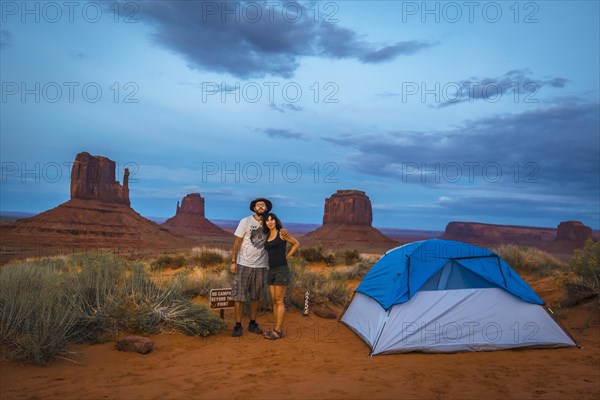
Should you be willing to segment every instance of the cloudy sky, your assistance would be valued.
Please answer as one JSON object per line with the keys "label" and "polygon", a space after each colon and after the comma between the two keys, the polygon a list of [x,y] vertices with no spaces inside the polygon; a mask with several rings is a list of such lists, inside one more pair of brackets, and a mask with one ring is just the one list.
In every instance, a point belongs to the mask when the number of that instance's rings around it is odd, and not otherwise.
{"label": "cloudy sky", "polygon": [[566,220],[580,220],[598,230],[600,226],[599,2],[595,1],[451,2],[394,1],[250,2],[199,1],[47,2],[1,0],[1,211],[42,212],[69,199],[69,169],[78,151],[106,156],[116,161],[120,181],[125,167],[129,167],[132,207],[145,216],[172,217],[178,199],[197,191],[206,199],[206,217],[213,219],[238,219],[248,214],[247,203],[256,196],[270,197],[283,221],[321,223],[325,198],[341,189],[364,190],[373,202],[374,226],[413,229],[443,229],[450,220],[553,227]]}

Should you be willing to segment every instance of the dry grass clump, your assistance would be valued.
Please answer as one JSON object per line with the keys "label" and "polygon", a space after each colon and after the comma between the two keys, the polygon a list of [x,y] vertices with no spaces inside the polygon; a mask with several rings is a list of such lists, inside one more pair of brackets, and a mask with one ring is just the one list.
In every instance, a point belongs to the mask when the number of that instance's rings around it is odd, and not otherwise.
{"label": "dry grass clump", "polygon": [[39,261],[41,262],[28,262],[18,265],[8,265],[0,269],[0,344],[6,345],[8,357],[17,360],[30,360],[37,364],[45,364],[54,356],[65,355],[68,343],[75,341],[78,335],[76,327],[79,320],[76,310],[70,302],[64,290],[67,284],[67,280],[53,262]]}
{"label": "dry grass clump", "polygon": [[191,267],[195,267],[199,266],[204,267],[208,267],[223,264],[224,258],[220,251],[205,250],[197,251],[198,248],[194,248],[189,254],[177,254],[173,255],[165,254],[158,257],[158,258],[151,262],[151,269],[155,271],[160,271],[168,269],[177,269],[186,266]]}
{"label": "dry grass clump", "polygon": [[67,345],[74,342],[97,342],[106,340],[123,331],[142,334],[157,333],[163,330],[177,330],[189,335],[205,336],[219,332],[224,326],[224,322],[212,314],[206,306],[191,304],[182,291],[181,280],[162,281],[155,279],[142,264],[130,263],[118,259],[109,253],[85,253],[71,256],[64,259],[41,260],[9,265],[0,269],[0,344],[5,344],[6,355],[13,359],[27,360],[44,365],[50,362],[53,358],[68,354]]}
{"label": "dry grass clump", "polygon": [[531,273],[540,277],[553,275],[557,271],[564,267],[560,260],[548,253],[534,247],[508,244],[492,248],[493,251],[510,265],[520,271]]}
{"label": "dry grass clump", "polygon": [[573,306],[590,299],[596,298],[596,304],[600,309],[600,242],[595,242],[590,239],[585,244],[583,248],[577,250],[572,258],[568,263],[569,271],[567,277],[563,280],[563,284],[567,291],[568,295],[565,306]]}
{"label": "dry grass clump", "polygon": [[348,286],[348,281],[347,274],[337,271],[333,271],[327,276],[314,272],[307,268],[306,263],[300,262],[291,262],[290,267],[291,279],[290,288],[298,288],[309,291],[312,298],[319,298],[323,299],[327,302],[336,305],[345,306],[350,300],[352,293]]}
{"label": "dry grass clump", "polygon": [[223,288],[231,286],[232,279],[229,270],[223,267],[217,267],[213,268],[198,268],[188,269],[176,275],[173,279],[177,280],[183,294],[189,298],[197,296],[208,296],[211,289]]}
{"label": "dry grass clump", "polygon": [[336,261],[336,255],[333,253],[325,253],[321,247],[322,246],[314,247],[301,248],[298,252],[299,257],[300,257],[307,262],[311,263],[318,262],[323,262],[329,266],[335,265]]}

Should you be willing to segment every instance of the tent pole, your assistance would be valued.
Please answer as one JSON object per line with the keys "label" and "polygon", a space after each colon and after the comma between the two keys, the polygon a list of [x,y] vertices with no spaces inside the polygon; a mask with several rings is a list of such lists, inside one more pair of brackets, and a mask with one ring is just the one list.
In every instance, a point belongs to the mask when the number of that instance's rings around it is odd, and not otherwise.
{"label": "tent pole", "polygon": [[582,347],[580,344],[570,333],[558,319],[554,317],[554,312],[544,303],[543,307],[549,315],[559,326],[569,338],[571,338],[575,344],[577,348],[582,349]]}

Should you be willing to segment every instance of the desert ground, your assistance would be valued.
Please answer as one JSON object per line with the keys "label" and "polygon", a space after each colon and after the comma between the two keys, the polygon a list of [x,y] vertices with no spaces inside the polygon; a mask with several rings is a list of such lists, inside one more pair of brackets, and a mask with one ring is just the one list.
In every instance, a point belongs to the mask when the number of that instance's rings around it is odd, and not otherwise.
{"label": "desert ground", "polygon": [[[71,347],[71,360],[58,359],[45,367],[17,363],[4,360],[0,361],[0,396],[2,400],[23,399],[230,399],[459,399],[597,399],[600,393],[600,320],[597,306],[589,302],[573,308],[557,310],[556,315],[583,348],[539,349],[526,349],[471,353],[435,354],[410,353],[369,357],[369,347],[346,326],[336,320],[323,319],[311,313],[307,318],[294,308],[287,311],[285,339],[272,341],[246,331],[240,339],[229,336],[233,318],[232,309],[225,312],[228,328],[219,335],[202,338],[167,332],[150,337],[156,342],[153,351],[145,355],[118,351],[114,342],[92,345],[76,345]],[[551,278],[533,280],[525,277],[541,297],[550,305],[563,295]],[[265,330],[273,325],[273,318],[269,312],[259,314],[258,321]]]}

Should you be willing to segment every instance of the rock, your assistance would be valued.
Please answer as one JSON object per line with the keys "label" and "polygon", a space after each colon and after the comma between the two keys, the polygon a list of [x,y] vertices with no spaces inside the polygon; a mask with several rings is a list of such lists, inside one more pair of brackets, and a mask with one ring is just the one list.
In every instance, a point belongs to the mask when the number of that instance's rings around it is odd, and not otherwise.
{"label": "rock", "polygon": [[329,319],[337,319],[338,315],[336,311],[326,307],[320,306],[314,306],[312,310],[314,314],[322,318]]}
{"label": "rock", "polygon": [[232,237],[232,234],[222,229],[205,218],[205,201],[198,192],[186,195],[182,200],[181,205],[177,202],[176,215],[165,221],[162,225],[174,233],[191,236],[220,237]]}
{"label": "rock", "polygon": [[143,336],[131,335],[132,336],[127,336],[117,340],[116,345],[118,350],[128,352],[135,352],[143,354],[146,354],[153,350],[154,343],[151,339]]}
{"label": "rock", "polygon": [[179,201],[176,210],[176,215],[187,214],[193,215],[205,216],[205,209],[204,207],[205,201],[199,193],[193,193],[189,194],[182,199],[181,206],[179,206]]}
{"label": "rock", "polygon": [[99,156],[93,156],[86,152],[82,152],[77,155],[72,167],[70,193],[72,199],[94,199],[106,203],[113,203],[130,205],[128,184],[129,170],[125,168],[124,177],[124,183],[122,186],[115,178],[115,173],[116,167],[115,162],[105,157]]}
{"label": "rock", "polygon": [[27,257],[37,257],[84,251],[96,251],[100,249],[113,249],[118,254],[129,254],[149,251],[188,248],[196,244],[192,239],[174,235],[158,224],[143,217],[130,207],[129,202],[128,184],[129,172],[125,170],[123,186],[114,180],[115,163],[106,157],[92,156],[87,153],[79,153],[74,163],[71,184],[71,200],[30,218],[19,219],[8,229],[1,229],[2,245],[0,262]]}
{"label": "rock", "polygon": [[443,239],[460,241],[485,246],[499,244],[518,244],[541,247],[549,243],[554,240],[555,233],[555,229],[551,228],[533,227],[488,224],[469,222],[461,222],[455,221],[447,224]]}
{"label": "rock", "polygon": [[323,225],[330,224],[342,224],[372,226],[372,208],[370,200],[364,192],[356,190],[339,190],[329,198],[325,198],[325,207],[323,219]]}
{"label": "rock", "polygon": [[566,221],[560,223],[557,228],[556,241],[565,241],[572,242],[578,245],[583,245],[585,241],[592,238],[592,229],[581,222],[577,221]]}
{"label": "rock", "polygon": [[337,250],[341,248],[359,249],[358,248],[372,251],[376,249],[383,251],[398,245],[398,243],[384,235],[372,226],[372,208],[370,200],[364,192],[356,190],[339,190],[326,200],[322,226],[304,235],[301,240],[301,246],[323,246],[327,248]]}

